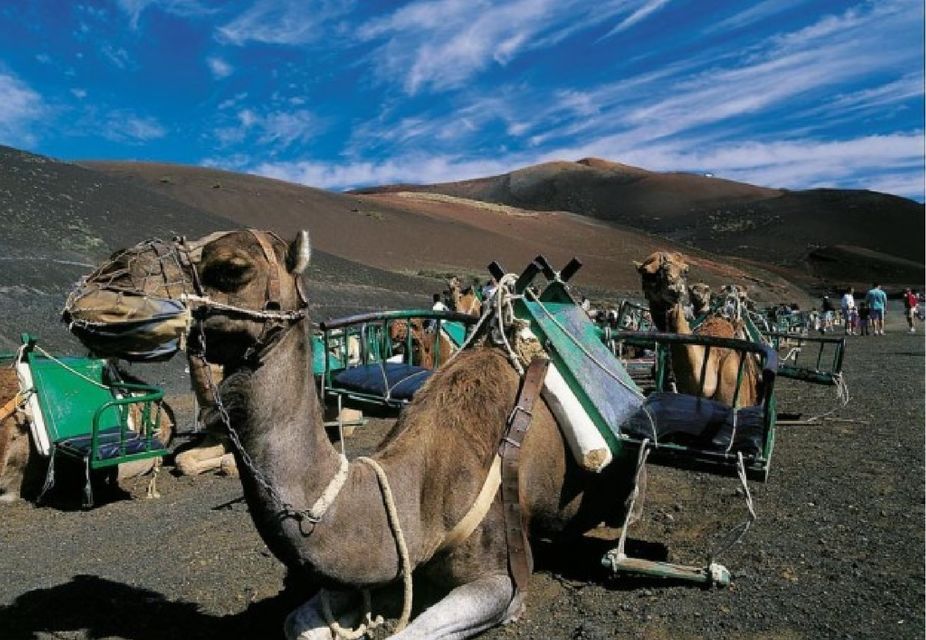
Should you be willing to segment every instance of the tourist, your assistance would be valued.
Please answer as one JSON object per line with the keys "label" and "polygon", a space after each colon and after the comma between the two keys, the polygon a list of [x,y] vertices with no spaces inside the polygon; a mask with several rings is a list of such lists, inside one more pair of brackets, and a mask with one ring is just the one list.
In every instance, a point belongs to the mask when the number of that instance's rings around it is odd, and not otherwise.
{"label": "tourist", "polygon": [[887,297],[879,283],[874,283],[871,289],[867,292],[866,297],[870,311],[870,322],[873,335],[884,335],[884,319],[886,312]]}
{"label": "tourist", "polygon": [[840,300],[840,304],[845,326],[845,335],[853,335],[854,331],[854,324],[856,312],[856,308],[854,298],[854,289],[850,286]]}
{"label": "tourist", "polygon": [[446,312],[450,310],[444,303],[441,299],[441,296],[438,292],[433,295],[433,300],[432,311]]}
{"label": "tourist", "polygon": [[824,295],[822,300],[821,309],[822,315],[823,317],[820,332],[825,333],[830,330],[832,330],[834,314],[834,307],[831,301],[827,295]]}
{"label": "tourist", "polygon": [[860,303],[858,312],[860,328],[860,335],[869,335],[869,329],[870,311],[867,300],[864,300]]}
{"label": "tourist", "polygon": [[905,313],[909,328],[909,333],[915,333],[915,320],[917,312],[917,306],[918,302],[916,294],[909,288],[906,288],[904,292],[903,298]]}
{"label": "tourist", "polygon": [[483,301],[488,300],[493,297],[497,288],[497,284],[494,278],[490,278],[483,286],[481,292]]}

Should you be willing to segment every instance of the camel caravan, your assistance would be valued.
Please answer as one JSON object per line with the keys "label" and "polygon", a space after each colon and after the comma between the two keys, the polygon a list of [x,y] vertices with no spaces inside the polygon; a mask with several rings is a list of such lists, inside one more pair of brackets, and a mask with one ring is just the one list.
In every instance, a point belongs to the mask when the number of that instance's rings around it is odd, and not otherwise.
{"label": "camel caravan", "polygon": [[[319,587],[316,595],[290,614],[283,625],[288,639],[358,638],[392,617],[394,639],[466,638],[521,616],[533,566],[531,539],[542,538],[568,545],[602,523],[622,529],[619,541],[601,560],[614,572],[664,577],[707,585],[727,585],[731,574],[714,558],[703,566],[685,566],[630,557],[625,552],[626,536],[644,506],[647,464],[661,464],[740,478],[752,522],[755,517],[747,480],[766,480],[774,442],[778,354],[769,339],[752,339],[736,292],[719,311],[700,300],[696,325],[685,314],[689,291],[684,257],[658,252],[637,265],[654,330],[606,332],[583,311],[568,281],[582,265],[575,259],[558,272],[541,255],[518,274],[490,264],[493,292],[483,300],[454,281],[449,284],[456,311],[386,312],[323,322],[313,331],[303,275],[311,258],[309,236],[303,230],[290,243],[267,231],[240,230],[213,234],[192,242],[149,240],[121,252],[83,279],[67,300],[64,320],[80,341],[99,357],[143,360],[185,353],[209,440],[175,458],[188,474],[219,468],[239,477],[253,523],[269,549],[292,573]],[[114,411],[119,423],[105,452],[95,427],[83,452],[87,473],[131,456],[157,462],[166,450],[157,393],[123,381],[113,407],[141,406]],[[395,425],[373,455],[349,460],[326,428],[325,407],[350,404],[375,402],[400,409]],[[15,408],[0,426],[0,478],[6,464],[25,469],[28,456],[7,441],[28,441],[27,413]],[[615,354],[614,340],[651,353],[654,384],[647,394]],[[442,596],[412,619],[415,574],[426,578]],[[22,407],[22,375],[6,383],[15,407]],[[52,452],[74,448],[74,437],[51,442]]]}

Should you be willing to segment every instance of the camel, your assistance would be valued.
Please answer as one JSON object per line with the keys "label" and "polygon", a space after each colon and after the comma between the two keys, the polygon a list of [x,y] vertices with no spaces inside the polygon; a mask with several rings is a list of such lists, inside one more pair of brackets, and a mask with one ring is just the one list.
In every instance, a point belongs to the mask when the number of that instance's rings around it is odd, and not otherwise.
{"label": "camel", "polygon": [[[344,623],[358,601],[355,589],[386,587],[410,576],[403,563],[439,590],[442,597],[392,637],[401,640],[466,638],[518,617],[524,608],[524,592],[516,588],[509,569],[502,503],[493,484],[487,481],[518,392],[519,378],[503,351],[491,345],[476,346],[461,353],[434,373],[403,412],[393,430],[371,458],[347,462],[329,440],[322,423],[322,412],[312,377],[311,327],[301,281],[310,256],[308,233],[300,232],[291,244],[262,231],[232,231],[203,243],[201,255],[184,265],[166,260],[170,245],[143,243],[124,253],[117,266],[125,270],[117,283],[120,291],[148,292],[156,288],[146,274],[159,273],[176,280],[179,269],[185,269],[186,293],[158,293],[189,304],[194,318],[187,349],[201,351],[209,362],[222,365],[226,375],[219,390],[247,504],[255,526],[272,553],[292,571],[324,589],[288,617],[284,626],[287,637],[303,640],[330,638],[329,620]],[[529,533],[566,542],[603,522],[621,524],[635,475],[633,464],[613,464],[597,475],[579,470],[546,404],[537,400],[530,428],[520,448],[519,494]],[[93,351],[105,351],[111,332],[92,332],[97,305],[83,300],[95,291],[92,280],[83,281],[68,305],[72,328]],[[459,527],[487,486],[490,490],[484,512],[462,531]],[[125,300],[144,312],[146,297],[125,295]]]}
{"label": "camel", "polygon": [[[414,318],[409,321],[403,320],[393,321],[390,326],[390,337],[394,346],[404,345],[407,338],[410,325],[412,336],[412,351],[410,362],[427,369],[437,368],[449,360],[456,348],[447,335],[442,332],[437,336],[426,328],[424,322],[419,318]],[[439,340],[439,354],[437,348],[436,340]]]}
{"label": "camel", "polygon": [[711,297],[711,289],[709,285],[702,282],[692,284],[689,288],[693,317],[697,318],[706,314],[710,311]]}
{"label": "camel", "polygon": [[457,313],[462,313],[479,317],[482,310],[482,304],[476,294],[475,289],[471,286],[464,289],[460,280],[458,277],[454,277],[448,281],[448,287],[452,298],[454,309]]}
{"label": "camel", "polygon": [[[709,316],[692,332],[683,307],[687,293],[686,279],[689,269],[684,256],[680,253],[659,251],[648,256],[644,262],[633,262],[641,276],[644,294],[648,300],[653,320],[659,330],[686,335],[692,334],[725,338],[735,338],[742,334],[737,322],[715,314]],[[679,392],[707,397],[732,406],[735,394],[739,359],[738,354],[730,349],[714,348],[710,350],[702,387],[701,373],[704,363],[706,347],[673,343],[670,349],[673,370]],[[760,399],[760,374],[758,365],[753,357],[747,357],[741,387],[736,399],[739,406],[754,406]]]}

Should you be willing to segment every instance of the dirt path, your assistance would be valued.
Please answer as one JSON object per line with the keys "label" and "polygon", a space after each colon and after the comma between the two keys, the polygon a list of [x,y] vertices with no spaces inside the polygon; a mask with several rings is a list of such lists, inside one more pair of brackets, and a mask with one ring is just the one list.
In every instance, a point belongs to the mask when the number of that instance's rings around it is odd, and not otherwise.
{"label": "dirt path", "polygon": [[[769,483],[751,486],[760,518],[743,542],[719,559],[734,572],[731,589],[708,591],[637,579],[609,579],[597,565],[607,544],[598,539],[568,552],[537,546],[538,571],[532,581],[526,614],[518,624],[490,631],[484,638],[830,638],[922,638],[924,625],[924,526],[923,451],[924,343],[921,335],[907,335],[894,323],[887,337],[851,338],[845,365],[853,402],[816,426],[780,426]],[[111,502],[89,512],[32,507],[24,503],[0,506],[0,639],[50,638],[151,640],[165,638],[277,638],[283,617],[300,596],[292,591],[282,593],[284,571],[255,534],[235,480],[212,477],[185,479],[167,477],[160,483],[162,499],[143,500],[144,485],[128,486],[137,499]],[[653,468],[645,519],[630,532],[637,552],[700,564],[729,528],[744,519],[745,507],[734,480]],[[778,394],[783,410],[819,413],[833,406],[833,389],[781,383]],[[389,425],[378,420],[351,443],[354,454],[371,448]]]}

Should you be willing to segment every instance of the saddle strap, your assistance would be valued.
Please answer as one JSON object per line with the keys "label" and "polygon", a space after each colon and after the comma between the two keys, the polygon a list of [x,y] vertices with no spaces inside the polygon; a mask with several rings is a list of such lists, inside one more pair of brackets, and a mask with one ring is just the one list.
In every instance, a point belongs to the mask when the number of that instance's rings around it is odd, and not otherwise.
{"label": "saddle strap", "polygon": [[549,361],[544,358],[533,358],[524,376],[516,404],[509,418],[505,434],[500,445],[500,454],[502,458],[501,489],[508,556],[509,570],[515,585],[516,592],[526,591],[531,571],[531,558],[519,488],[519,468],[521,444],[532,422],[532,413],[535,402],[540,393]]}

